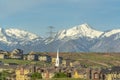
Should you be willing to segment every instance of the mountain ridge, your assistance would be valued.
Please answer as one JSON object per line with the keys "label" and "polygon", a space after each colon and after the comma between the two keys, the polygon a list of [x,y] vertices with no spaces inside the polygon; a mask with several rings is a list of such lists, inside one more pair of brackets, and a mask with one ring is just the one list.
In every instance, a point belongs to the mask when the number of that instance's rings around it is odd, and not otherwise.
{"label": "mountain ridge", "polygon": [[[7,29],[0,28],[0,49],[6,50],[11,50],[15,48],[19,48],[24,50],[25,52],[26,53],[32,51],[49,52],[57,52],[55,51],[59,48],[61,52],[120,52],[120,50],[117,48],[120,48],[119,43],[120,45],[120,29],[115,29],[108,31],[103,32],[92,28],[87,24],[86,23],[84,24],[78,25],[68,29],[60,31],[57,33],[56,34],[52,40],[51,40],[48,38],[43,38],[37,35],[24,30],[16,29],[13,28]],[[115,46],[118,45],[118,47]]]}
{"label": "mountain ridge", "polygon": [[[61,38],[64,38],[64,37],[71,37],[71,36],[84,37],[85,36],[85,37],[96,38],[99,37],[103,32],[92,29],[89,25],[85,23],[86,24],[78,25],[78,26],[74,26],[74,27],[67,30],[64,30],[58,33],[58,35],[60,35],[60,37],[59,38],[61,39]],[[61,34],[61,35],[60,34]]]}

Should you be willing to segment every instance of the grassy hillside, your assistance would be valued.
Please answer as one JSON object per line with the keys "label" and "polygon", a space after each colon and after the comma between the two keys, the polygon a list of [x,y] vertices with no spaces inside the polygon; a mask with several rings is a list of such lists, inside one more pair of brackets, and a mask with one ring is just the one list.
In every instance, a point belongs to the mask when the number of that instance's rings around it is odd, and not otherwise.
{"label": "grassy hillside", "polygon": [[23,65],[28,64],[34,64],[42,66],[50,66],[52,64],[48,63],[39,61],[33,61],[23,60],[11,59],[0,59],[0,61],[1,61],[7,64],[8,63],[14,63]]}
{"label": "grassy hillside", "polygon": [[102,66],[106,67],[111,66],[118,66],[119,65],[120,67],[120,53],[61,53],[61,56],[65,58],[70,58],[70,59],[79,61],[80,63],[85,65],[88,66]]}
{"label": "grassy hillside", "polygon": [[[98,67],[105,67],[114,66],[118,66],[119,65],[120,67],[120,53],[60,53],[60,56],[64,58],[62,59],[68,59],[68,58],[72,60],[74,60],[78,62],[83,65],[87,66]],[[11,63],[15,62],[13,63],[24,64],[35,64],[42,65],[46,64],[47,65],[51,65],[51,64],[43,62],[38,61],[34,61],[22,60],[8,59],[0,59],[0,61],[3,61],[5,63]],[[47,54],[51,56],[52,56],[56,57],[56,53],[45,53]],[[38,54],[42,54],[44,53],[40,53]]]}

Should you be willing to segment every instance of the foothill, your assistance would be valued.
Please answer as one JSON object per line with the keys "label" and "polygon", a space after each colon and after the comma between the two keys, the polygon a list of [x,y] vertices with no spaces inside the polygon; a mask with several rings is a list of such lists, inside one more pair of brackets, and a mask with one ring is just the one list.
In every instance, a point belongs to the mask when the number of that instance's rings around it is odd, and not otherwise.
{"label": "foothill", "polygon": [[[26,54],[23,54],[23,50],[19,49],[15,49],[12,51],[6,51],[0,50],[0,80],[120,80],[120,58],[119,60],[120,54],[116,53],[112,54],[114,53],[62,53],[58,51],[54,52],[55,53],[41,52],[36,52],[32,51]],[[107,63],[110,62],[112,63]]]}

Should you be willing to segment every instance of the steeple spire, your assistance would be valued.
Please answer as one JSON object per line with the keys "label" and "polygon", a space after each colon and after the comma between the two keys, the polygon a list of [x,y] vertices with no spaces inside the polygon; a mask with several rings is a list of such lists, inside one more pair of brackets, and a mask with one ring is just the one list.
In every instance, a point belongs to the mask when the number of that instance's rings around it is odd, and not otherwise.
{"label": "steeple spire", "polygon": [[56,63],[55,66],[58,67],[59,67],[59,48],[57,51]]}

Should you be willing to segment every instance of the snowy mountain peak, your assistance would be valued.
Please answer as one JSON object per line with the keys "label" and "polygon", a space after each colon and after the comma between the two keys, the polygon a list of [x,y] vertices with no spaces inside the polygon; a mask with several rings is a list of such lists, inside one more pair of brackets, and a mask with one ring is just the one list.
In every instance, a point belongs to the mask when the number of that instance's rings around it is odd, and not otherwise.
{"label": "snowy mountain peak", "polygon": [[74,26],[74,27],[67,30],[81,30],[83,31],[86,30],[90,30],[91,28],[89,25],[85,23],[85,24]]}
{"label": "snowy mountain peak", "polygon": [[86,23],[78,26],[79,27],[82,29],[86,30],[87,29],[91,29],[91,27]]}
{"label": "snowy mountain peak", "polygon": [[23,30],[16,29],[10,28],[12,29],[6,29],[0,28],[0,42],[2,42],[6,44],[16,44],[20,42],[20,43],[24,43],[36,41],[42,40],[42,38],[38,36],[37,35]]}
{"label": "snowy mountain peak", "polygon": [[12,36],[17,38],[21,38],[22,39],[23,38],[33,40],[31,39],[35,39],[39,37],[38,36],[29,32],[23,30],[15,29],[11,29],[13,28],[9,29],[6,29],[6,33],[8,36]]}
{"label": "snowy mountain peak", "polygon": [[94,38],[98,38],[103,32],[92,29],[88,24],[81,24],[83,25],[79,25],[69,29],[68,30],[64,30],[58,33],[59,37],[57,38],[61,39],[66,37],[70,37],[74,39],[74,38],[85,37]]}
{"label": "snowy mountain peak", "polygon": [[104,31],[104,35],[103,33],[101,37],[110,37],[110,36],[115,34],[120,33],[120,29],[113,29],[113,30],[105,32]]}
{"label": "snowy mountain peak", "polygon": [[21,49],[25,52],[23,53],[29,53],[27,52],[34,51],[53,52],[57,50],[58,47],[61,51],[62,52],[86,52],[90,51],[95,52],[120,52],[120,29],[115,29],[110,31],[104,32],[98,31],[92,28],[87,24],[81,24],[83,25],[78,25],[73,27],[69,29],[63,30],[57,33],[55,37],[53,39],[49,38],[47,38],[43,39],[35,34],[22,30],[16,29],[6,29],[0,28],[0,49],[2,50],[6,50],[8,51],[17,48]]}

